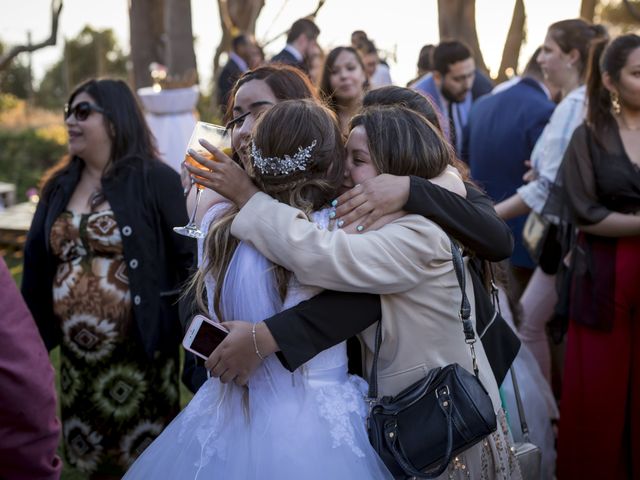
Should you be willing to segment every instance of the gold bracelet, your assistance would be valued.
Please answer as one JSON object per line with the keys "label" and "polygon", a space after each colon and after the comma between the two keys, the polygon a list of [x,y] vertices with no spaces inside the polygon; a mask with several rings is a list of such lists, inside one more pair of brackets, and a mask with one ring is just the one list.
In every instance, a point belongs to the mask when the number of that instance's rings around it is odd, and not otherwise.
{"label": "gold bracelet", "polygon": [[260,358],[260,360],[264,361],[265,359],[260,352],[258,348],[256,337],[256,329],[257,323],[254,323],[252,327],[252,337],[256,355]]}

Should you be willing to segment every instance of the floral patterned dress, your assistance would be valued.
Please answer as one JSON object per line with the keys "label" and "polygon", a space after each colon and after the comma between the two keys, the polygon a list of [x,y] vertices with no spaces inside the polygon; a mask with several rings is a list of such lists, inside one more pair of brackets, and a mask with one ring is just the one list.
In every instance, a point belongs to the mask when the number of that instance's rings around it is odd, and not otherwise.
{"label": "floral patterned dress", "polygon": [[132,310],[127,271],[120,231],[111,209],[87,214],[62,213],[53,225],[51,233],[51,249],[60,261],[53,283],[54,312],[61,323],[62,334],[60,379],[61,387],[60,399],[65,454],[69,463],[83,472],[121,475],[179,411],[179,362],[177,356],[159,356],[150,361],[138,340]]}

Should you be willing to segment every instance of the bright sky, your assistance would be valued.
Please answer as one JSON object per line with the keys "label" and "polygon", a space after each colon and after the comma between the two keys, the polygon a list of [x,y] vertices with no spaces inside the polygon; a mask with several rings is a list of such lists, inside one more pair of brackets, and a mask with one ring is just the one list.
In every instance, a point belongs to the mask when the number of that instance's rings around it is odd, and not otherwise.
{"label": "bright sky", "polygon": [[[325,49],[349,43],[351,30],[364,29],[382,51],[397,52],[397,63],[391,62],[391,73],[395,83],[403,85],[415,75],[417,57],[422,44],[438,43],[437,0],[327,0],[316,19],[321,31],[319,42]],[[125,52],[129,50],[128,0],[65,0],[60,22],[58,45],[41,50],[33,54],[34,73],[37,79],[61,56],[63,37],[72,38],[87,24],[97,29],[112,28]],[[6,44],[26,43],[27,31],[32,31],[33,42],[39,42],[49,35],[50,21],[50,0],[0,0],[0,39]],[[499,67],[504,42],[511,18],[515,0],[476,0],[476,21],[480,44],[486,64],[494,71]],[[198,68],[204,89],[209,87],[212,59],[221,35],[216,0],[191,0],[193,27]],[[524,0],[527,11],[527,42],[521,50],[521,66],[543,40],[547,28],[552,22],[579,16],[580,0]],[[256,33],[258,40],[264,41],[287,29],[294,20],[309,13],[315,8],[316,0],[267,0],[259,18]],[[285,42],[283,37],[266,48],[268,57],[282,48]]]}

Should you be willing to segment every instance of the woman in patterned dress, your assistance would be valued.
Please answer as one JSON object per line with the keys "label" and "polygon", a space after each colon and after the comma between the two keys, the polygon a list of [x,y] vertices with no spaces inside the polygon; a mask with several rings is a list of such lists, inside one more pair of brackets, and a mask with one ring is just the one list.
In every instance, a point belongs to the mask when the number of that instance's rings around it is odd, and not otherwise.
{"label": "woman in patterned dress", "polygon": [[184,224],[187,215],[178,174],[159,160],[149,131],[133,94],[124,82],[105,79],[88,81],[73,92],[65,109],[65,121],[69,136],[69,156],[48,176],[29,234],[25,250],[23,293],[49,349],[61,344],[60,397],[64,449],[67,461],[76,468],[96,478],[118,478],[179,410],[178,344],[181,337],[175,296],[193,261],[193,241],[173,233],[172,226]]}

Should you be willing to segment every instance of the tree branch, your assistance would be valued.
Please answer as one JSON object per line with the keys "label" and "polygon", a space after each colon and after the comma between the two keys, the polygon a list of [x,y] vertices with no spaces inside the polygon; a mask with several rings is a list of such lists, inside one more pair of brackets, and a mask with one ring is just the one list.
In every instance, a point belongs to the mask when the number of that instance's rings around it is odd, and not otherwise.
{"label": "tree branch", "polygon": [[636,10],[636,7],[628,0],[623,0],[623,2],[627,9],[629,14],[635,19],[640,22],[640,11]]}
{"label": "tree branch", "polygon": [[28,52],[32,52],[48,46],[52,46],[56,44],[59,18],[63,5],[63,0],[52,0],[51,5],[52,17],[51,30],[51,34],[49,38],[39,43],[30,45],[19,45],[14,47],[4,55],[0,56],[0,71],[8,67],[14,58],[21,53]]}
{"label": "tree branch", "polygon": [[[300,18],[309,18],[314,20],[317,15],[319,11],[324,5],[326,2],[326,0],[318,0],[318,3],[314,11],[308,15]],[[262,42],[262,47],[265,47],[273,42],[282,36],[287,34],[289,30],[286,30],[266,41]]]}

